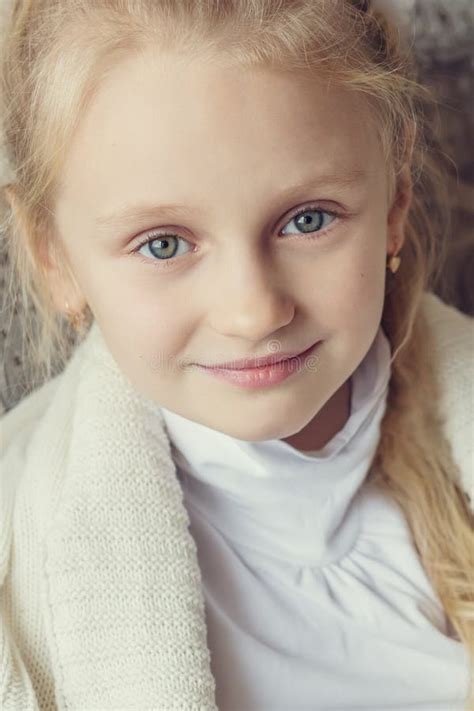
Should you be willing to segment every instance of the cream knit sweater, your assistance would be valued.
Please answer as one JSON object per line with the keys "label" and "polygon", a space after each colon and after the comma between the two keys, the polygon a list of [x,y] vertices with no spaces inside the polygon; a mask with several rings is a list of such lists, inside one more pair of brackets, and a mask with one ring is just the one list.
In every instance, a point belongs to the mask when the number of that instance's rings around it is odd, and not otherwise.
{"label": "cream knit sweater", "polygon": [[[159,406],[136,393],[118,368],[95,323],[85,341],[76,351],[64,372],[29,395],[1,419],[2,451],[0,462],[0,709],[7,711],[49,710],[96,711],[131,709],[136,711],[215,710],[215,685],[210,666],[202,589],[195,544],[188,530],[189,521]],[[446,431],[461,473],[461,484],[473,503],[474,320],[426,292],[422,303],[434,333]]]}

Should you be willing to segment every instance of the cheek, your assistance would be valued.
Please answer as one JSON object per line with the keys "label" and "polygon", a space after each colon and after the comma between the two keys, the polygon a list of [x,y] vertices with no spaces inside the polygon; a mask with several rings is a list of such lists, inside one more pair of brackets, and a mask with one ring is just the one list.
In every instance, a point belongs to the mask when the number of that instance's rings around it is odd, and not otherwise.
{"label": "cheek", "polygon": [[[327,293],[318,297],[318,303],[313,310],[319,320],[318,326],[327,339],[327,359],[322,367],[326,368],[326,375],[328,382],[340,384],[352,374],[367,352],[378,330],[383,312],[385,275],[384,271],[383,254],[354,255],[352,260],[346,260],[338,272],[339,279],[328,285]],[[323,307],[320,299],[324,298]]]}
{"label": "cheek", "polygon": [[382,317],[384,301],[384,268],[380,266],[380,260],[368,260],[356,270],[351,280],[349,276],[337,302],[338,313],[334,317],[334,341],[335,351],[340,354],[340,362],[345,364],[346,373],[353,372],[367,352],[378,330]]}
{"label": "cheek", "polygon": [[125,288],[123,280],[119,283],[114,279],[99,281],[91,281],[87,297],[110,349],[123,371],[136,382],[144,383],[151,378],[168,376],[176,366],[178,357],[184,350],[191,329],[191,318],[179,305],[182,301],[170,293],[166,294],[155,285],[152,289],[150,285],[130,280]]}
{"label": "cheek", "polygon": [[130,367],[141,371],[143,379],[169,377],[180,372],[180,360],[185,352],[189,329],[189,322],[185,319],[180,311],[172,308],[168,312],[159,298],[155,300],[154,308],[148,309],[144,315],[138,315],[133,311],[127,328],[117,345],[125,354]]}
{"label": "cheek", "polygon": [[[124,373],[135,383],[143,386],[153,380],[170,377],[180,372],[178,359],[184,353],[196,325],[196,315],[192,307],[193,301],[192,296],[184,293],[175,280],[159,273],[152,268],[124,261],[111,266],[110,258],[102,258],[96,254],[94,258],[78,260],[77,267],[82,290],[93,312],[110,350]],[[189,304],[190,308],[183,310],[183,304]]]}
{"label": "cheek", "polygon": [[310,281],[312,287],[306,291],[306,304],[310,293],[310,302],[313,313],[330,331],[350,327],[365,319],[371,324],[380,317],[384,299],[385,277],[384,243],[369,245],[360,241],[355,244],[344,245],[340,250],[313,264],[312,272],[306,281]]}
{"label": "cheek", "polygon": [[342,299],[349,314],[362,310],[367,314],[373,309],[378,310],[384,298],[385,272],[383,256],[376,251],[358,255],[351,263],[343,276],[341,293]]}

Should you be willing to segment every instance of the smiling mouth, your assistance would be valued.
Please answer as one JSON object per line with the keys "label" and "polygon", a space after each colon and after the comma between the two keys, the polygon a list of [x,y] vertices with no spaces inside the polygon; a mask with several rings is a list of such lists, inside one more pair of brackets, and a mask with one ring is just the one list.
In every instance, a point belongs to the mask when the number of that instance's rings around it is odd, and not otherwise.
{"label": "smiling mouth", "polygon": [[242,371],[261,370],[277,364],[297,358],[303,357],[311,351],[320,341],[316,341],[305,350],[294,353],[283,353],[272,356],[265,356],[258,358],[243,359],[231,361],[222,364],[208,365],[196,364],[200,367],[212,370]]}
{"label": "smiling mouth", "polygon": [[[288,379],[294,377],[308,365],[322,342],[318,340],[312,347],[294,356],[289,357],[278,360],[273,356],[272,363],[255,367],[228,368],[216,366],[208,367],[198,364],[194,364],[197,368],[209,376],[234,387],[246,390],[260,390],[276,386]],[[313,362],[309,370],[315,370]]]}

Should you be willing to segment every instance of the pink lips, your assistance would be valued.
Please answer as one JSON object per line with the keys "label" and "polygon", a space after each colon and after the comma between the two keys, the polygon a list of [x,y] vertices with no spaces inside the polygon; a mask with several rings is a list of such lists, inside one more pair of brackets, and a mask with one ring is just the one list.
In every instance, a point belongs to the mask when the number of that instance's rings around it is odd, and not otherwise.
{"label": "pink lips", "polygon": [[248,369],[252,369],[268,365],[272,365],[287,359],[296,357],[306,352],[307,351],[298,351],[294,352],[282,352],[277,354],[254,358],[235,360],[223,363],[215,364],[203,367],[236,370]]}
{"label": "pink lips", "polygon": [[[238,386],[250,389],[260,388],[276,384],[284,380],[294,373],[300,370],[304,364],[307,357],[311,356],[321,342],[320,340],[305,351],[296,355],[288,357],[281,353],[276,355],[258,359],[247,359],[243,361],[235,361],[230,364],[234,367],[226,367],[222,365],[209,367],[197,365],[203,371],[219,379]],[[254,363],[259,362],[263,364],[255,367],[245,367],[245,363]]]}

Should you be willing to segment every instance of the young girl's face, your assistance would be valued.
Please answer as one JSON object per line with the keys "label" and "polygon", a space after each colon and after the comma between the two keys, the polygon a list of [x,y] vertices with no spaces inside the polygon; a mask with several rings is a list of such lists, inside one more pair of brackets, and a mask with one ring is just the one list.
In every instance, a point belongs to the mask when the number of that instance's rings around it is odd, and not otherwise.
{"label": "young girl's face", "polygon": [[[116,361],[137,390],[168,409],[197,422],[248,441],[288,437],[304,428],[350,377],[370,347],[380,323],[384,300],[385,264],[391,240],[398,238],[398,216],[389,216],[387,171],[370,111],[358,96],[307,78],[263,70],[246,70],[196,61],[186,63],[170,56],[154,61],[152,55],[131,58],[114,69],[88,107],[71,144],[56,205],[57,226],[77,282]],[[251,389],[220,380],[198,366],[286,352],[302,352],[319,340],[315,359],[276,385]]]}

